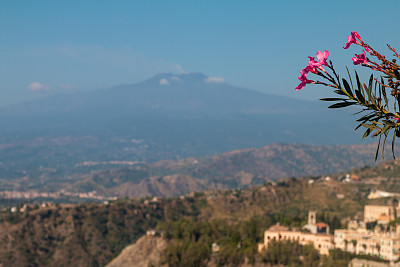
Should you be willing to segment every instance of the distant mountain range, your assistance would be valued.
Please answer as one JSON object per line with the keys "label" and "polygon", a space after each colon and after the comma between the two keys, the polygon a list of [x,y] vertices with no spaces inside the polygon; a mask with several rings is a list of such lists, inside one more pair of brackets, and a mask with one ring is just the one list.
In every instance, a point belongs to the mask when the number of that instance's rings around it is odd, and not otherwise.
{"label": "distant mountain range", "polygon": [[311,102],[263,93],[230,85],[199,73],[178,75],[168,74],[159,74],[145,81],[131,85],[124,85],[108,89],[55,95],[37,100],[2,108],[0,114],[0,178],[6,179],[27,177],[38,177],[43,175],[43,169],[53,168],[58,170],[54,175],[58,177],[68,177],[76,165],[86,161],[137,161],[152,162],[164,159],[178,159],[211,155],[239,149],[262,147],[271,143],[301,143],[330,145],[359,143],[361,133],[354,133],[355,122],[347,111],[327,109],[326,104],[319,102]]}
{"label": "distant mountain range", "polygon": [[99,112],[113,116],[124,117],[122,112],[129,112],[131,116],[138,112],[142,115],[148,113],[166,112],[176,115],[190,115],[206,114],[210,115],[237,114],[293,114],[301,110],[309,110],[306,102],[280,96],[268,95],[252,90],[236,87],[223,82],[217,82],[200,73],[175,75],[169,74],[159,74],[145,81],[130,85],[123,85],[108,89],[66,94],[60,94],[21,104],[16,104],[3,109],[2,114],[33,117],[40,115],[73,114],[77,113],[82,116],[87,112]]}
{"label": "distant mountain range", "polygon": [[[190,158],[178,161],[170,161],[166,160],[149,164],[139,164],[133,167],[102,171],[90,174],[69,185],[64,185],[66,191],[81,192],[95,191],[106,196],[131,197],[160,196],[178,196],[195,191],[242,188],[274,181],[280,178],[328,175],[340,172],[348,171],[352,168],[375,164],[373,157],[376,145],[323,146],[292,144],[272,144],[258,149],[249,149],[234,151],[215,156],[199,158]],[[62,183],[56,188],[63,188]]]}

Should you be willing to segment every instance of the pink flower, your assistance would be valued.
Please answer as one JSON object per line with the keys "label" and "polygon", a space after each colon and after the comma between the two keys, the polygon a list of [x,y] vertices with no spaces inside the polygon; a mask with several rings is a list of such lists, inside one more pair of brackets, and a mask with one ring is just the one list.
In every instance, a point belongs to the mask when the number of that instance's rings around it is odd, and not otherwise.
{"label": "pink flower", "polygon": [[303,89],[307,83],[306,82],[302,82],[294,89],[297,91]]}
{"label": "pink flower", "polygon": [[347,49],[350,47],[350,45],[354,43],[355,44],[361,44],[358,40],[362,41],[361,40],[361,39],[359,35],[356,31],[352,31],[354,32],[351,32],[351,34],[348,38],[348,42],[347,42],[345,47],[342,48]]}
{"label": "pink flower", "polygon": [[354,65],[363,64],[367,64],[368,62],[366,58],[366,56],[365,49],[362,54],[356,55],[358,54],[354,55],[357,56],[352,58],[353,62]]}
{"label": "pink flower", "polygon": [[319,62],[315,61],[314,57],[310,57],[312,56],[308,57],[309,58],[309,62],[307,67],[305,68],[308,68],[308,71],[312,71],[311,72],[316,74],[317,72],[317,68],[320,68],[321,64]]}
{"label": "pink flower", "polygon": [[393,116],[391,117],[390,118],[394,120],[395,123],[399,123],[400,122],[400,118],[397,118]]}
{"label": "pink flower", "polygon": [[303,89],[306,84],[312,83],[315,81],[309,80],[307,79],[307,75],[310,70],[311,72],[311,68],[312,67],[308,66],[301,71],[300,70],[301,75],[297,78],[302,82],[294,89],[297,91]]}
{"label": "pink flower", "polygon": [[327,65],[326,59],[328,58],[329,54],[329,53],[326,49],[323,54],[321,51],[317,51],[317,55],[318,61],[315,60],[315,58],[310,56],[308,65],[301,71],[300,70],[301,75],[297,78],[302,82],[294,89],[297,91],[302,89],[307,84],[311,83],[315,83],[314,81],[307,79],[307,74],[310,72],[316,74],[318,73],[318,69],[322,69],[324,72],[322,65]]}
{"label": "pink flower", "polygon": [[325,50],[323,54],[321,51],[318,51],[317,54],[318,62],[320,65],[324,65],[327,66],[327,62],[326,61],[329,55],[329,54],[328,50]]}

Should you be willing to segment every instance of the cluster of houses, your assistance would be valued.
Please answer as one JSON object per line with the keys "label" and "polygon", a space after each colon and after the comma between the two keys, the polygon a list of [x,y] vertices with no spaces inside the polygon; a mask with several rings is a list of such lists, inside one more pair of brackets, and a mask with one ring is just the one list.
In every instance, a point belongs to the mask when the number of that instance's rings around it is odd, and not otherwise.
{"label": "cluster of houses", "polygon": [[34,190],[24,191],[17,191],[11,190],[0,191],[0,198],[5,199],[30,199],[28,200],[39,198],[51,198],[55,199],[64,198],[79,198],[83,199],[104,200],[111,199],[104,196],[98,195],[97,191],[85,192],[70,192],[63,189],[58,192],[39,192]]}
{"label": "cluster of houses", "polygon": [[[13,213],[19,212],[22,213],[27,212],[27,211],[35,209],[35,205],[31,204],[24,204],[20,207],[14,206],[10,208],[9,207],[9,211]],[[39,205],[36,206],[39,208],[41,207],[42,208],[50,207],[54,205],[54,203],[50,202],[42,202],[39,207]],[[7,208],[3,208],[2,211],[5,212],[8,210]]]}
{"label": "cluster of houses", "polygon": [[272,240],[282,240],[296,241],[303,245],[311,243],[321,254],[329,255],[329,250],[336,248],[353,253],[367,255],[376,256],[382,259],[392,261],[396,261],[400,259],[400,225],[396,225],[390,222],[396,219],[400,213],[400,205],[389,205],[385,206],[377,205],[366,205],[364,208],[364,221],[349,221],[347,229],[336,229],[333,236],[329,232],[329,227],[326,223],[316,221],[316,211],[310,211],[308,215],[308,224],[301,229],[294,230],[290,230],[286,227],[277,224],[264,232],[264,242],[258,245],[259,252],[266,248]]}

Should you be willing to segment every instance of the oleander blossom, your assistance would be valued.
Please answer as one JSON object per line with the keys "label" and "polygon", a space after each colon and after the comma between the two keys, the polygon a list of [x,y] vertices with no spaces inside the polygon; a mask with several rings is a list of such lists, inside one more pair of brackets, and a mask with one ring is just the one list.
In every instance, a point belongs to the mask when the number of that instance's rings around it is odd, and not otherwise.
{"label": "oleander blossom", "polygon": [[316,74],[319,71],[316,69],[320,67],[320,63],[316,61],[315,61],[314,57],[309,56],[308,59],[309,57],[309,62],[307,66],[304,70],[307,68],[308,68],[308,72],[309,71]]}
{"label": "oleander blossom", "polygon": [[357,54],[352,58],[353,62],[354,65],[365,64],[369,63],[368,62],[366,58],[366,53],[364,49],[363,53],[357,55]]}
{"label": "oleander blossom", "polygon": [[323,53],[320,51],[317,52],[318,63],[321,65],[323,65],[327,66],[327,61],[326,61],[329,55],[329,51],[327,50],[326,49]]}
{"label": "oleander blossom", "polygon": [[322,66],[325,65],[327,66],[327,61],[326,61],[329,55],[328,49],[323,52],[319,51],[317,53],[317,57],[318,61],[316,61],[314,57],[309,56],[309,62],[307,66],[299,72],[302,74],[297,78],[302,82],[294,89],[297,91],[303,89],[306,84],[314,83],[316,82],[308,79],[307,80],[307,75],[310,71],[311,72],[315,74],[318,74],[318,69],[325,71]]}
{"label": "oleander blossom", "polygon": [[304,88],[306,84],[314,83],[314,81],[307,79],[307,73],[311,71],[312,67],[308,66],[301,71],[300,70],[301,75],[297,78],[302,82],[295,88],[296,91],[300,90]]}
{"label": "oleander blossom", "polygon": [[356,31],[353,31],[348,38],[348,42],[346,43],[345,47],[342,48],[347,49],[349,48],[351,44],[357,44],[361,45],[360,40],[361,42],[361,37],[359,35]]}
{"label": "oleander blossom", "polygon": [[[358,125],[355,129],[356,130],[363,126],[365,131],[361,139],[363,139],[369,136],[373,138],[379,137],[378,145],[375,155],[375,162],[380,151],[384,152],[386,139],[392,135],[392,154],[395,159],[395,140],[400,138],[400,113],[399,109],[400,87],[400,66],[398,62],[400,59],[400,52],[394,48],[387,44],[388,49],[392,52],[393,59],[387,58],[362,40],[360,36],[356,31],[352,31],[347,42],[343,48],[347,49],[353,44],[361,46],[357,53],[350,56],[354,65],[358,65],[373,72],[366,83],[362,83],[356,70],[354,72],[357,84],[354,86],[350,72],[346,66],[348,78],[341,78],[339,74],[334,68],[332,60],[328,60],[329,53],[326,49],[324,52],[318,51],[315,57],[308,57],[307,65],[300,71],[300,84],[294,89],[297,91],[302,89],[309,83],[318,85],[322,85],[333,90],[339,97],[334,97],[322,98],[319,100],[332,102],[327,108],[335,109],[356,106],[362,109],[354,114],[361,114],[356,121]],[[306,77],[311,73],[316,75],[310,79]],[[392,99],[388,99],[387,93],[390,91]],[[383,141],[383,146],[380,150],[381,138]],[[381,74],[375,75],[375,71]]]}

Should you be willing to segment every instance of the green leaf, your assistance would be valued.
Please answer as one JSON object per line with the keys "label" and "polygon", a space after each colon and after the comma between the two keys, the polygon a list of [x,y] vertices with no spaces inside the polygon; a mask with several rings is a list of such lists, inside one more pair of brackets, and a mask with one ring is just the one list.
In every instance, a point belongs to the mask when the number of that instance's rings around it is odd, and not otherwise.
{"label": "green leaf", "polygon": [[362,123],[362,127],[363,125],[365,128],[374,129],[372,130],[378,129],[376,130],[380,129],[381,129],[381,128],[373,124],[370,124]]}
{"label": "green leaf", "polygon": [[365,111],[371,111],[367,108],[365,108],[360,111],[354,113],[351,115],[356,115],[361,113]]}
{"label": "green leaf", "polygon": [[319,100],[326,101],[344,101],[348,99],[338,98],[322,98]]}
{"label": "green leaf", "polygon": [[367,93],[369,102],[373,102],[371,103],[374,104],[376,106],[374,98],[372,95],[372,91],[371,93],[372,88],[367,88],[367,87],[364,83],[364,88]]}
{"label": "green leaf", "polygon": [[[379,86],[379,90],[381,91],[385,101],[385,105],[387,109],[388,107],[388,101],[386,93],[386,88],[380,85]],[[381,79],[382,81],[383,84],[383,79]]]}
{"label": "green leaf", "polygon": [[359,79],[359,77],[356,71],[355,72],[356,78],[358,90],[362,91],[362,85]]}
{"label": "green leaf", "polygon": [[352,105],[357,104],[357,102],[339,102],[341,103],[337,103],[330,106],[327,108],[339,108],[346,107]]}
{"label": "green leaf", "polygon": [[348,94],[352,97],[353,97],[353,94],[350,87],[348,83],[345,79],[342,79],[344,87],[344,88]]}
{"label": "green leaf", "polygon": [[396,126],[396,123],[392,122],[394,121],[386,120],[382,120],[385,124],[391,126],[391,127]]}
{"label": "green leaf", "polygon": [[400,75],[399,71],[395,69],[395,70],[393,71],[395,76],[399,81],[400,79]]}
{"label": "green leaf", "polygon": [[353,130],[356,130],[360,128],[362,125],[363,127],[363,123],[361,123]]}
{"label": "green leaf", "polygon": [[371,129],[369,128],[368,127],[364,134],[362,138],[363,139],[364,139],[371,133]]}
{"label": "green leaf", "polygon": [[351,84],[351,88],[354,89],[353,86],[353,85],[352,81],[351,76],[347,67],[346,65],[346,68],[349,78]]}
{"label": "green leaf", "polygon": [[380,144],[381,138],[381,134],[379,137],[378,145],[375,157],[375,161],[376,161],[378,156]]}
{"label": "green leaf", "polygon": [[382,129],[381,134],[386,134],[386,132],[392,128],[390,125],[385,125]]}
{"label": "green leaf", "polygon": [[359,91],[361,90],[357,90],[356,88],[355,93],[360,103],[365,103],[365,100],[361,92]]}
{"label": "green leaf", "polygon": [[340,90],[334,90],[335,93],[340,95],[344,95],[347,96],[347,94]]}
{"label": "green leaf", "polygon": [[376,125],[383,125],[381,122],[377,121],[373,121],[371,120],[370,122]]}
{"label": "green leaf", "polygon": [[385,133],[384,141],[382,147],[382,158],[384,158],[384,153],[386,140],[388,135],[389,134]]}
{"label": "green leaf", "polygon": [[397,128],[396,128],[393,134],[392,147],[392,154],[394,159],[395,159],[394,146],[395,145],[396,133],[398,130]]}
{"label": "green leaf", "polygon": [[371,119],[377,115],[375,113],[371,115],[366,115],[356,120],[356,121],[360,121],[358,122],[363,121],[367,121]]}
{"label": "green leaf", "polygon": [[368,88],[370,92],[371,92],[373,84],[373,74],[371,74],[369,81],[369,83]]}

